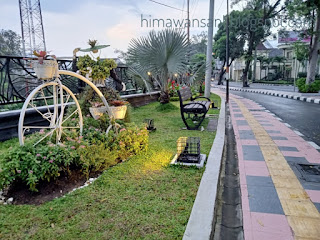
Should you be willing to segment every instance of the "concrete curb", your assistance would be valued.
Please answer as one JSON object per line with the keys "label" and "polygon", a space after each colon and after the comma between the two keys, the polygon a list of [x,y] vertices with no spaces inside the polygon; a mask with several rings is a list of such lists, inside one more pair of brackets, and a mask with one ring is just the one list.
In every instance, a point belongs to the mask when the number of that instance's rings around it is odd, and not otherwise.
{"label": "concrete curb", "polygon": [[[299,96],[294,94],[286,93],[281,92],[272,90],[254,89],[241,88],[235,87],[229,87],[230,90],[248,92],[257,93],[269,95],[286,98],[298,100],[313,103],[320,104],[320,99],[316,99],[303,96]],[[226,87],[224,86],[219,86],[218,88],[222,89],[226,89]]]}
{"label": "concrete curb", "polygon": [[211,234],[213,225],[215,205],[218,188],[218,185],[220,173],[220,168],[224,145],[225,137],[225,103],[224,98],[220,96],[221,98],[221,107],[219,117],[217,130],[213,145],[207,159],[206,169],[202,177],[195,201],[192,210],[184,235],[182,240],[206,240],[210,239]]}

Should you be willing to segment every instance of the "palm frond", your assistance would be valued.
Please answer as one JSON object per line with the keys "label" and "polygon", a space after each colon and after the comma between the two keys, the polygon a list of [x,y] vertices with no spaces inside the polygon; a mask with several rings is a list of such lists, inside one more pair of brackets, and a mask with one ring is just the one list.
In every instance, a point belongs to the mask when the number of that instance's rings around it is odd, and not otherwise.
{"label": "palm frond", "polygon": [[159,32],[151,31],[147,36],[134,39],[129,43],[128,56],[130,60],[135,65],[131,67],[142,74],[142,70],[146,73],[151,72],[153,77],[159,84],[163,91],[167,90],[167,81],[170,76],[176,73],[181,75],[187,71],[187,63],[186,58],[188,51],[188,43],[186,34],[181,31],[167,29]]}

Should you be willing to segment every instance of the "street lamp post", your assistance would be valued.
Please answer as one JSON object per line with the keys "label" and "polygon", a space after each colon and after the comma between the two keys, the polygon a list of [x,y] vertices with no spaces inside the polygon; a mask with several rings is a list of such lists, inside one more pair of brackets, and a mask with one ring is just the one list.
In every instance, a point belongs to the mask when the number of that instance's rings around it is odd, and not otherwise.
{"label": "street lamp post", "polygon": [[229,0],[227,0],[227,11],[226,28],[226,73],[227,77],[226,82],[226,103],[230,102],[229,101]]}

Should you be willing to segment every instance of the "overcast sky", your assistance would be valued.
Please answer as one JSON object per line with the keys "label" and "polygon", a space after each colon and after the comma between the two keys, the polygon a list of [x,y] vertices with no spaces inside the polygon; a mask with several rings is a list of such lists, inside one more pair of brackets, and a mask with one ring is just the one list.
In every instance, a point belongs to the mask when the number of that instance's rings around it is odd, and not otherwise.
{"label": "overcast sky", "polygon": [[[77,47],[86,48],[88,39],[97,39],[99,44],[110,44],[110,47],[102,50],[101,57],[117,57],[113,50],[117,49],[126,50],[131,39],[147,34],[152,29],[159,30],[159,28],[146,27],[147,21],[143,21],[143,27],[141,27],[141,16],[145,19],[164,19],[167,24],[170,18],[172,20],[186,19],[187,13],[157,4],[147,0],[59,0],[41,0],[41,4],[47,50],[52,50],[52,53],[60,57],[65,56],[71,56],[73,49]],[[18,0],[0,0],[0,29],[10,29],[21,34],[19,7]],[[209,0],[190,0],[190,19],[208,19],[209,11]],[[215,18],[222,19],[222,16],[226,14],[226,0],[215,0]],[[186,4],[187,0],[155,0],[157,1],[186,11]],[[202,31],[207,31],[207,27],[192,27],[190,35],[199,33]]]}

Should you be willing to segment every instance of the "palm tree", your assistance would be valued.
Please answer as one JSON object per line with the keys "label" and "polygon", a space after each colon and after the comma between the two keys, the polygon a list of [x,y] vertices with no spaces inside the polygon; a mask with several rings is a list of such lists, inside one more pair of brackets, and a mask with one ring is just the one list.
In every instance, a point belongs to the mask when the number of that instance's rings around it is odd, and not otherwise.
{"label": "palm tree", "polygon": [[187,65],[188,43],[186,34],[181,31],[168,29],[157,32],[152,31],[145,37],[140,37],[140,38],[131,40],[128,51],[128,57],[132,63],[134,63],[133,67],[142,76],[148,72],[152,74],[153,80],[157,82],[161,90],[160,99],[160,103],[168,103],[170,99],[168,89],[168,80],[175,74],[185,74],[187,71]]}

